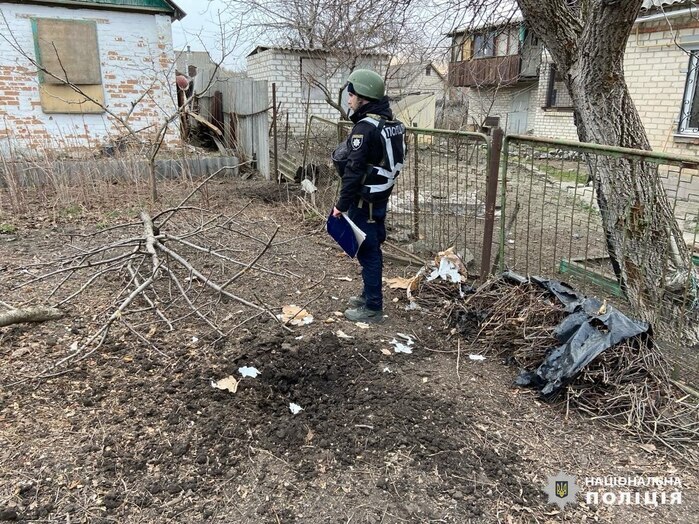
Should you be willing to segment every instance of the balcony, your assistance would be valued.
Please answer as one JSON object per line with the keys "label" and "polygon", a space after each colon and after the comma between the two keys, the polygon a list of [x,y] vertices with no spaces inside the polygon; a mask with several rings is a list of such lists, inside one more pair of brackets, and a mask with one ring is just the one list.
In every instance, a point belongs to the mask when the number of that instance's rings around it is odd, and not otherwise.
{"label": "balcony", "polygon": [[522,60],[520,55],[511,55],[488,58],[479,58],[466,61],[449,63],[449,80],[451,85],[457,87],[465,87],[505,85],[509,85],[518,81],[520,77]]}

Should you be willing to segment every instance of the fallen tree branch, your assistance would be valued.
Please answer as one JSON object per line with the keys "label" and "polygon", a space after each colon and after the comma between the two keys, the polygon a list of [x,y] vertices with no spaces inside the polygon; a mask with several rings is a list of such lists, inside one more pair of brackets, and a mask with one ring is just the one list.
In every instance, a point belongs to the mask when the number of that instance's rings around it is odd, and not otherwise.
{"label": "fallen tree branch", "polygon": [[61,319],[65,314],[59,309],[47,306],[34,306],[23,308],[14,308],[6,312],[0,313],[0,327],[4,327],[13,324],[29,322],[40,322]]}

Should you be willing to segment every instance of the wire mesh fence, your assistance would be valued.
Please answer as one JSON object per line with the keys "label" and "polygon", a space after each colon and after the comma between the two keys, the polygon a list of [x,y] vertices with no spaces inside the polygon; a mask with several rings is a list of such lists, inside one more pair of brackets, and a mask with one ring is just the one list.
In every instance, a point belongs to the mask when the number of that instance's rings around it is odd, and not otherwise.
{"label": "wire mesh fence", "polygon": [[[501,173],[501,208],[504,218],[500,224],[498,265],[500,270],[507,268],[523,273],[564,279],[587,294],[608,298],[633,317],[650,317],[666,327],[658,337],[673,362],[678,377],[699,385],[699,348],[691,348],[686,335],[699,321],[697,297],[697,270],[676,274],[682,278],[673,281],[670,277],[676,269],[679,248],[670,241],[659,247],[652,243],[667,237],[664,231],[653,230],[653,224],[640,224],[647,229],[648,250],[660,253],[655,261],[663,266],[657,270],[657,303],[646,304],[652,312],[636,311],[625,298],[626,294],[620,286],[609,255],[607,233],[603,223],[604,199],[599,199],[592,181],[613,162],[624,162],[632,174],[645,169],[657,170],[658,186],[641,188],[649,206],[669,205],[676,220],[683,241],[688,247],[695,267],[699,262],[699,162],[691,158],[569,142],[510,135],[505,141]],[[630,204],[624,211],[629,228],[634,226],[630,216],[637,210]]]}
{"label": "wire mesh fence", "polygon": [[[650,167],[657,171],[658,186],[642,188],[649,205],[669,205],[695,265],[699,266],[699,162],[691,158],[595,145],[522,136],[506,136],[499,173],[498,206],[494,205],[493,184],[498,177],[497,160],[501,154],[497,139],[482,134],[430,129],[407,128],[408,154],[390,199],[387,226],[390,240],[428,258],[433,253],[454,246],[474,272],[510,269],[521,273],[565,280],[584,293],[608,299],[632,317],[648,316],[634,310],[620,286],[609,255],[608,240],[598,197],[593,182],[612,161],[629,166],[632,173]],[[674,365],[677,377],[697,386],[699,382],[699,347],[690,348],[684,335],[695,325],[699,326],[696,269],[671,288],[668,277],[675,248],[671,242],[661,250],[658,302],[651,305],[657,319],[674,329],[658,338]],[[336,200],[340,182],[330,162],[330,153],[336,145],[347,137],[351,124],[333,122],[313,117],[298,152],[301,178],[310,178],[319,189],[313,198],[319,207],[330,209]],[[657,232],[649,228],[649,243]]]}
{"label": "wire mesh fence", "polygon": [[[389,240],[407,247],[411,251],[424,256],[453,246],[471,266],[475,272],[480,266],[486,217],[486,200],[490,146],[490,138],[480,133],[465,133],[443,130],[408,128],[406,135],[408,151],[404,164],[389,201],[389,213],[386,221]],[[345,122],[337,123],[315,117],[311,117],[303,146],[296,153],[302,166],[301,173],[318,187],[315,204],[330,209],[335,201],[340,180],[335,176],[330,157],[333,148],[348,136],[352,124]]]}
{"label": "wire mesh fence", "polygon": [[410,244],[414,251],[425,253],[437,252],[453,246],[466,262],[476,268],[480,266],[486,217],[486,197],[490,152],[488,136],[476,133],[465,133],[409,128],[407,132],[408,152],[405,163],[389,201],[390,214],[387,220],[391,230],[391,236],[398,241]]}

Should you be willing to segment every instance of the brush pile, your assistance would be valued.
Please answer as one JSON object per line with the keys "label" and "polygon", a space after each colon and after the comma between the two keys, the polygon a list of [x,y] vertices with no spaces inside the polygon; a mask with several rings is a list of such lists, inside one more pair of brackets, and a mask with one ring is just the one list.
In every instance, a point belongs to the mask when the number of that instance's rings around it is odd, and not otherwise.
{"label": "brush pile", "polygon": [[[468,340],[478,340],[485,348],[485,352],[502,358],[521,369],[517,384],[537,387],[547,400],[563,402],[610,426],[635,435],[642,441],[659,443],[677,452],[696,451],[699,443],[699,410],[695,402],[669,382],[668,364],[647,330],[638,330],[630,337],[615,337],[610,326],[618,327],[618,320],[605,322],[613,308],[605,302],[585,299],[585,307],[565,293],[553,292],[537,279],[528,279],[510,274],[493,278],[470,293],[464,293],[464,283],[455,284],[441,279],[430,281],[422,279],[412,292],[411,300],[425,308],[437,306],[446,311],[447,323]],[[570,344],[580,334],[571,334],[570,321],[576,327],[584,323],[595,339],[608,338],[614,342],[590,358],[579,369],[571,366]],[[551,369],[568,366],[572,371],[567,375],[559,373],[557,382],[550,381]],[[627,319],[620,312],[611,313]],[[575,322],[576,315],[585,321]],[[590,338],[581,346],[590,345]],[[594,304],[594,310],[590,313],[590,304]],[[634,326],[643,325],[628,320]]]}

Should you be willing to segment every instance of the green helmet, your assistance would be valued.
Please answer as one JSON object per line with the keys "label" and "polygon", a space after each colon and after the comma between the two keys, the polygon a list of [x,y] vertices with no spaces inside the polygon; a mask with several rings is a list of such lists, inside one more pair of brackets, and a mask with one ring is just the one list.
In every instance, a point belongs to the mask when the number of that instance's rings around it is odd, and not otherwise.
{"label": "green helmet", "polygon": [[352,84],[352,87],[355,93],[363,98],[374,100],[379,100],[384,96],[385,92],[384,82],[381,76],[373,71],[365,69],[357,69],[350,74],[347,81]]}

